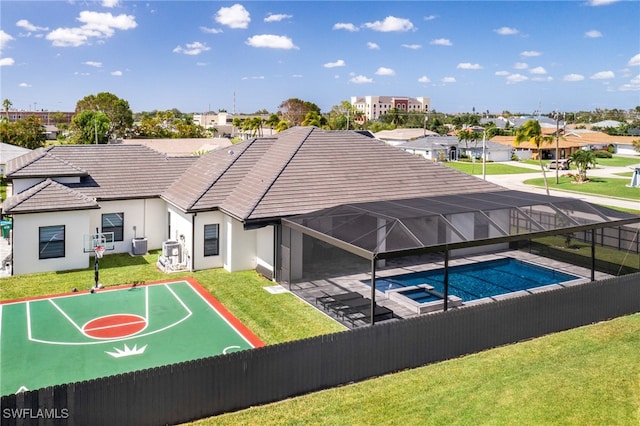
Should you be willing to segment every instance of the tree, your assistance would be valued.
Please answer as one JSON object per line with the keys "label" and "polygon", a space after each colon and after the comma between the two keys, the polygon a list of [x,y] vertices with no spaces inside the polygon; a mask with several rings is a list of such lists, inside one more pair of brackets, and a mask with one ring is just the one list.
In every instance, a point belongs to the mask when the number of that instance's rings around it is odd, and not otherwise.
{"label": "tree", "polygon": [[580,183],[588,182],[587,175],[587,169],[592,166],[596,166],[596,157],[593,151],[580,149],[572,154],[571,157],[572,160],[575,165],[578,172],[576,176],[576,181]]}
{"label": "tree", "polygon": [[515,146],[519,145],[523,142],[528,141],[537,148],[540,167],[542,171],[547,195],[550,195],[546,174],[542,161],[542,151],[541,149],[543,144],[551,144],[554,140],[553,136],[549,135],[547,136],[543,135],[541,127],[537,120],[532,119],[524,123],[521,127],[517,129],[514,141]]}
{"label": "tree", "polygon": [[36,149],[44,146],[46,138],[45,133],[45,129],[40,120],[35,116],[28,116],[25,118],[12,123],[7,120],[0,121],[0,137],[3,142],[29,149]]}
{"label": "tree", "polygon": [[326,125],[327,121],[325,118],[318,113],[314,111],[309,111],[305,116],[305,118],[301,124],[301,126],[314,126],[320,128]]}
{"label": "tree", "polygon": [[278,107],[283,120],[287,121],[291,127],[300,125],[304,119],[307,113],[314,111],[320,114],[321,112],[320,108],[315,104],[311,102],[305,101],[295,98],[291,98],[284,101]]}
{"label": "tree", "polygon": [[106,140],[110,139],[112,135],[119,136],[124,136],[133,124],[133,114],[127,101],[119,98],[115,95],[107,92],[102,92],[95,95],[90,95],[77,102],[75,110],[76,114],[87,111],[100,112],[106,115],[108,119],[108,127],[105,133]]}
{"label": "tree", "polygon": [[10,109],[12,106],[12,102],[8,99],[4,99],[3,102],[3,106],[6,116],[7,121],[9,117],[8,113]]}
{"label": "tree", "polygon": [[632,145],[635,150],[639,152],[640,152],[640,139],[634,139],[636,140],[632,140]]}
{"label": "tree", "polygon": [[72,133],[70,141],[75,144],[104,144],[108,143],[108,136],[107,136],[110,125],[110,121],[105,113],[92,111],[84,111],[74,115],[71,123]]}

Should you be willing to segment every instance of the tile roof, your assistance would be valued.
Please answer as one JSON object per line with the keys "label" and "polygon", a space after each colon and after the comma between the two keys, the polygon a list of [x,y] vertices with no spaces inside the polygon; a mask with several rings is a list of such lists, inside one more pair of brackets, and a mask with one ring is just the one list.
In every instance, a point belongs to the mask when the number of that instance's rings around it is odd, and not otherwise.
{"label": "tile roof", "polygon": [[46,179],[33,187],[5,200],[2,206],[3,213],[10,214],[31,213],[35,212],[58,211],[83,210],[99,208],[98,204],[95,200],[84,195],[64,185],[50,179]]}
{"label": "tile roof", "polygon": [[193,138],[149,139],[126,139],[117,143],[126,144],[144,145],[154,150],[169,156],[191,156],[195,153],[207,152],[212,150],[225,148],[232,145],[231,141],[227,138],[216,137],[218,138]]}
{"label": "tile roof", "polygon": [[345,203],[387,200],[423,196],[495,191],[503,188],[480,179],[431,162],[355,132],[327,131],[312,127],[296,127],[280,133],[272,138],[260,138],[234,146],[234,155],[217,152],[205,154],[162,197],[188,211],[210,210],[218,208],[246,222],[269,220],[313,211]]}
{"label": "tile roof", "polygon": [[80,176],[80,183],[65,183],[64,185],[90,198],[101,200],[157,197],[191,165],[196,161],[197,157],[168,157],[144,146],[136,145],[57,145],[44,149],[40,149],[10,161],[7,165],[7,175],[8,179],[39,177],[47,177],[52,178],[70,176]]}

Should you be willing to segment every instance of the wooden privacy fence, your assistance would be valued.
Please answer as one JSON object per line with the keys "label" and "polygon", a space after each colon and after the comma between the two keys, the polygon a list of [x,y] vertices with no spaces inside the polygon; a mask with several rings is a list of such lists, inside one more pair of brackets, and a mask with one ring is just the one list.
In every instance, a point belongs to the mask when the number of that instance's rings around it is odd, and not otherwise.
{"label": "wooden privacy fence", "polygon": [[2,425],[43,424],[78,425],[158,425],[178,423],[241,409],[448,359],[640,311],[640,272],[631,275],[460,309],[287,343],[83,382],[57,386],[2,397]]}

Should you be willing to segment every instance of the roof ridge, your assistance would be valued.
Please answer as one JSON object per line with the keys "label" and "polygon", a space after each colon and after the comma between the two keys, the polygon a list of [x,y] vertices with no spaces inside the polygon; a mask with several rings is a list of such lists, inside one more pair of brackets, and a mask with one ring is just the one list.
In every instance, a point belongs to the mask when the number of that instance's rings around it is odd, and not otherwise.
{"label": "roof ridge", "polygon": [[[266,195],[273,186],[278,179],[282,174],[286,168],[297,154],[303,145],[309,138],[312,132],[318,128],[314,126],[309,126],[309,130],[303,136],[297,146],[287,160],[283,164],[275,175],[271,181],[265,188],[255,202],[248,211],[248,214],[246,214],[246,218],[249,218]],[[302,125],[299,129],[303,129]],[[277,144],[277,140],[275,143]]]}
{"label": "roof ridge", "polygon": [[10,204],[9,209],[6,209],[3,202],[3,210],[13,210],[31,199],[43,191],[50,187],[54,188],[54,189],[63,191],[69,194],[88,202],[96,202],[96,200],[89,197],[50,178],[46,178],[45,180],[37,183],[20,193],[5,200],[5,204],[9,201],[15,201]]}
{"label": "roof ridge", "polygon": [[[241,152],[219,173],[217,177],[210,182],[200,193],[194,200],[190,205],[189,203],[187,210],[191,210],[207,193],[225,174],[239,159],[247,150],[247,149],[257,141],[257,137],[252,140],[249,140],[243,148]],[[213,153],[218,151],[210,151]]]}
{"label": "roof ridge", "polygon": [[32,154],[33,158],[18,168],[14,170],[12,170],[10,174],[20,171],[47,155],[47,153],[54,147],[52,146],[48,147],[44,147],[38,148],[30,153],[24,155],[16,158],[20,158]]}

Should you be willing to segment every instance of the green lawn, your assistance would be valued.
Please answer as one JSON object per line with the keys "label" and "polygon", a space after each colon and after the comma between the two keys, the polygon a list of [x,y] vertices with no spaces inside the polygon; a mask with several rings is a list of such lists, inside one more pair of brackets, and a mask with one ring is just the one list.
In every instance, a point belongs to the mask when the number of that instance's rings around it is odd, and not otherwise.
{"label": "green lawn", "polygon": [[[231,273],[218,269],[180,274],[165,274],[156,269],[155,263],[159,252],[154,250],[148,256],[132,257],[128,254],[120,254],[106,255],[100,262],[100,282],[106,286],[142,281],[149,282],[187,277],[193,277],[266,344],[271,344],[300,339],[345,330],[345,328],[317,311],[291,294],[271,294],[262,287],[273,285],[271,281],[265,279],[254,271]],[[4,278],[0,281],[0,300],[6,300],[43,295],[69,293],[74,286],[80,290],[89,289],[94,283],[93,266],[85,270],[66,272],[23,275]]]}
{"label": "green lawn", "polygon": [[597,164],[602,166],[619,167],[627,167],[627,166],[640,163],[640,155],[633,157],[622,157],[614,155],[612,158],[597,158]]}
{"label": "green lawn", "polygon": [[[557,185],[554,178],[547,177],[547,181],[550,189],[574,192],[635,200],[640,200],[640,188],[634,188],[627,186],[631,180],[622,178],[612,178],[590,177],[588,173],[589,182],[580,184],[574,182],[573,178],[561,176]],[[544,187],[544,180],[542,177],[527,180],[523,183],[530,185]]]}
{"label": "green lawn", "polygon": [[199,421],[197,425],[367,425],[374,424],[397,425],[640,425],[640,364],[638,356],[640,348],[640,313],[480,353],[358,383]]}
{"label": "green lawn", "polygon": [[[485,168],[485,173],[488,175],[512,174],[531,173],[536,171],[532,169],[505,164],[497,163],[486,163]],[[482,163],[480,162],[473,163],[465,162],[444,162],[440,164],[469,174],[478,175],[482,175]]]}

